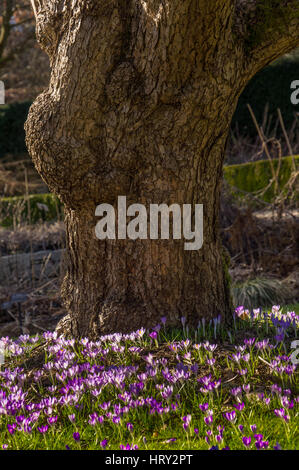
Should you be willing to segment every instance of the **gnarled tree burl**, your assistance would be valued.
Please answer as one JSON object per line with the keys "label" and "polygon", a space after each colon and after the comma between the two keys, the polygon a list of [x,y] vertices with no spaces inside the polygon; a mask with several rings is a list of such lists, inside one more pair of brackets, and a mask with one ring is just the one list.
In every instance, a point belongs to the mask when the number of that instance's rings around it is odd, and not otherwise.
{"label": "gnarled tree burl", "polygon": [[[299,45],[299,0],[32,0],[36,16],[38,41],[50,57],[52,73],[49,86],[32,105],[26,125],[27,145],[37,169],[51,190],[59,196],[65,205],[68,254],[68,270],[61,290],[69,313],[68,323],[74,336],[95,335],[153,326],[166,314],[171,324],[177,324],[181,316],[186,316],[189,323],[196,326],[200,317],[211,318],[220,314],[224,317],[232,314],[227,276],[218,230],[219,198],[224,152],[231,120],[239,97],[246,84],[265,65]],[[200,251],[184,251],[184,240],[98,240],[95,235],[95,207],[101,203],[110,203],[116,208],[118,195],[126,195],[128,203],[204,204],[204,245]]]}

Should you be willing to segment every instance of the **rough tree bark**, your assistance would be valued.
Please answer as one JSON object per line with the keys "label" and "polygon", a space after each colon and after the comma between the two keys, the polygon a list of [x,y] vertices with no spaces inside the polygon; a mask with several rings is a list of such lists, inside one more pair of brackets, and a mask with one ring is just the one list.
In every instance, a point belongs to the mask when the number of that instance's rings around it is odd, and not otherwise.
{"label": "rough tree bark", "polygon": [[[73,0],[32,0],[36,11],[38,40],[50,57],[52,72],[49,87],[33,104],[26,124],[27,144],[36,167],[50,189],[58,195],[65,205],[69,261],[62,291],[69,314],[68,325],[75,336],[96,335],[119,331],[131,331],[140,327],[154,327],[165,314],[171,324],[178,324],[180,317],[185,316],[188,322],[196,326],[200,317],[231,316],[231,306],[228,281],[218,229],[220,188],[225,147],[231,120],[240,94],[251,77],[266,64],[299,44],[298,0]],[[95,235],[95,207],[101,203],[110,203],[116,208],[118,195],[126,195],[128,203],[191,204],[202,203],[204,207],[204,244],[200,251],[184,251],[184,240],[98,240]]]}

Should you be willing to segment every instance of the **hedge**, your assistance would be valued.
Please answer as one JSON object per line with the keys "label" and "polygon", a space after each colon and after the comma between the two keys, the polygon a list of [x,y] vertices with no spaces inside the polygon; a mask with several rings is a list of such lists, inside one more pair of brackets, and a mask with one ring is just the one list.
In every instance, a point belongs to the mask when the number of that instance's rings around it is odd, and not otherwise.
{"label": "hedge", "polygon": [[0,105],[0,159],[7,154],[19,154],[27,152],[27,149],[25,143],[25,137],[24,124],[26,120],[31,102],[26,102],[18,103],[14,103],[7,105]]}
{"label": "hedge", "polygon": [[[52,221],[63,216],[63,206],[59,199],[53,194],[38,194],[29,196],[30,208],[30,221],[28,214],[28,203],[24,196],[0,198],[0,226],[10,227],[21,222],[36,223],[40,221]],[[269,161],[267,159],[254,162],[224,166],[224,178],[230,185],[244,191],[251,193],[255,192],[266,187],[272,177]],[[278,180],[280,189],[282,189],[290,177],[292,169],[292,157],[283,157]],[[263,197],[263,201],[270,202],[273,197],[273,184]],[[272,159],[274,168],[277,168],[278,160]],[[297,169],[299,164],[299,154],[295,158]]]}
{"label": "hedge", "polygon": [[[261,190],[266,187],[272,178],[272,174],[269,161],[267,160],[259,160],[259,161],[233,165],[224,166],[224,178],[230,185],[238,188],[244,191],[251,193]],[[291,175],[292,167],[292,157],[283,157],[281,163],[278,180],[279,188],[282,189],[288,181]],[[271,186],[263,196],[262,199],[267,202],[271,202],[274,195],[274,185],[272,184]],[[278,159],[272,159],[273,165],[276,171],[278,163]],[[299,162],[299,154],[295,158],[296,167],[298,168]]]}
{"label": "hedge", "polygon": [[30,210],[30,218],[28,212],[28,200],[22,196],[0,198],[0,225],[6,227],[10,227],[16,224],[27,222],[36,223],[40,221],[52,221],[62,217],[63,215],[63,206],[59,199],[53,194],[38,194],[29,196]]}

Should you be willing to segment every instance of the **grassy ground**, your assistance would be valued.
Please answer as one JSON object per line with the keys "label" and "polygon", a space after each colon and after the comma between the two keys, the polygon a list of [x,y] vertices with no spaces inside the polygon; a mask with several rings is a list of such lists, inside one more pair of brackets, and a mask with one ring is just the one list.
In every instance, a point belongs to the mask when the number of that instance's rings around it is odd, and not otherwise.
{"label": "grassy ground", "polygon": [[294,304],[286,305],[284,308],[285,311],[294,311],[298,316],[299,314],[299,303]]}
{"label": "grassy ground", "polygon": [[196,331],[190,331],[182,318],[182,329],[167,329],[167,318],[161,319],[161,325],[149,333],[143,330],[127,335],[118,334],[102,337],[96,342],[58,338],[52,333],[46,333],[41,337],[20,337],[14,341],[4,339],[6,354],[0,377],[0,445],[5,449],[108,449],[131,448],[160,450],[167,449],[210,449],[216,447],[220,449],[298,449],[298,379],[291,356],[291,341],[297,337],[299,318],[292,309],[286,308],[281,312],[275,307],[266,315],[255,312],[251,315],[242,309],[238,309],[230,330],[217,318],[208,325],[205,321],[200,322]]}

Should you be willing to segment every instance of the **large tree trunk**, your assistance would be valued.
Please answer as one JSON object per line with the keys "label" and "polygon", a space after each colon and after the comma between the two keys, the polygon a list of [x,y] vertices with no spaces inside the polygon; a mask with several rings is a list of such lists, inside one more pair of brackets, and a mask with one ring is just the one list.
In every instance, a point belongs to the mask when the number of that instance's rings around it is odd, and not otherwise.
{"label": "large tree trunk", "polygon": [[[62,291],[69,314],[71,332],[78,336],[133,330],[142,326],[153,327],[166,315],[171,325],[179,324],[180,317],[185,316],[190,324],[197,326],[199,318],[228,317],[232,310],[226,268],[219,235],[219,201],[223,159],[230,122],[240,94],[250,77],[269,60],[263,45],[263,60],[245,65],[244,46],[235,39],[239,26],[235,24],[236,9],[233,1],[213,0],[193,0],[165,2],[156,0],[98,1],[78,0],[65,7],[63,0],[54,0],[49,7],[45,2],[37,13],[37,31],[39,40],[50,56],[52,72],[49,88],[33,104],[26,126],[28,146],[36,167],[46,182],[65,204],[69,264]],[[200,250],[184,251],[184,240],[97,240],[95,233],[97,204],[108,203],[117,208],[117,197],[126,195],[128,203],[155,204],[204,204],[204,243]],[[281,51],[292,46],[279,45]]]}
{"label": "large tree trunk", "polygon": [[[202,203],[204,208],[204,244],[202,250],[184,250],[184,240],[109,240],[99,241],[95,236],[95,202],[90,202],[86,208],[79,210],[66,209],[66,219],[70,260],[68,273],[63,286],[63,293],[72,316],[74,333],[87,334],[92,328],[105,333],[113,331],[127,331],[138,328],[154,326],[159,323],[162,316],[167,315],[170,323],[177,324],[184,315],[195,327],[201,317],[212,318],[220,314],[224,316],[231,312],[230,297],[218,228],[219,188],[223,155],[223,137],[210,138],[211,150],[199,142],[196,150],[185,150],[184,159],[180,158],[180,148],[186,144],[174,136],[167,149],[164,142],[163,158],[158,150],[163,143],[161,138],[154,137],[154,131],[141,127],[137,135],[140,145],[136,146],[137,136],[132,138],[132,146],[140,156],[141,166],[135,175],[128,174],[128,183],[124,186],[115,185],[106,196],[105,201],[117,208],[117,195],[127,194],[127,204],[140,202],[147,206],[151,203],[191,203]],[[125,163],[128,153],[128,141],[126,147],[119,155]],[[213,158],[212,164],[205,168],[209,158]],[[151,137],[156,145],[150,148]],[[205,178],[200,179],[199,175],[205,173]],[[144,162],[149,159],[150,166]]]}

